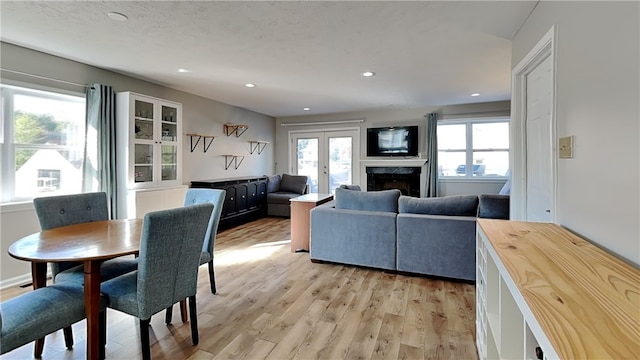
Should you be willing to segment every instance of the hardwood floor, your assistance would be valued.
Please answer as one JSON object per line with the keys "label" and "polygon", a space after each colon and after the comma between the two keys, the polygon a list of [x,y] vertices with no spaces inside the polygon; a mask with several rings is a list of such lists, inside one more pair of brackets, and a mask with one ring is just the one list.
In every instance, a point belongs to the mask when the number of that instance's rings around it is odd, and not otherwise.
{"label": "hardwood floor", "polygon": [[[215,268],[219,295],[210,294],[206,265],[200,267],[197,300],[200,344],[192,346],[189,324],[181,322],[177,306],[174,311],[173,325],[164,325],[164,313],[153,316],[151,332],[152,354],[153,359],[467,359],[477,359],[475,344],[475,289],[473,285],[427,278],[386,273],[382,271],[342,265],[310,263],[308,253],[290,253],[290,223],[288,219],[270,217],[224,231],[217,235],[215,251]],[[136,359],[140,357],[138,324],[135,318],[109,309],[108,316],[107,359]],[[47,337],[43,359],[85,359],[85,321],[74,325],[75,348],[71,351],[65,350],[61,330]],[[33,343],[4,355],[1,359],[23,359],[32,357]],[[6,299],[30,289],[17,287],[3,290],[0,298]]]}

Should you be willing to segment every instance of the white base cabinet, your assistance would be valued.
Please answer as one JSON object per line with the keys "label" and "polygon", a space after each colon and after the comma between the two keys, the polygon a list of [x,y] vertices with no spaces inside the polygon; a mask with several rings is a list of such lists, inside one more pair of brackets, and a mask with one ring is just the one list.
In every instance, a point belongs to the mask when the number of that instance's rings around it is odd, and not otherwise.
{"label": "white base cabinet", "polygon": [[640,350],[640,271],[572,233],[555,224],[478,219],[477,231],[476,324],[476,342],[480,360],[509,359],[636,359]]}

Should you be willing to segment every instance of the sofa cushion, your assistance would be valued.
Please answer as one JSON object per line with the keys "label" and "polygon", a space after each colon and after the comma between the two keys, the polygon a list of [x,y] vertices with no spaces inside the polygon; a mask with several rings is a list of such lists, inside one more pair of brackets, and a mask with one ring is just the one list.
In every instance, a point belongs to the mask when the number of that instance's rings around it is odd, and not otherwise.
{"label": "sofa cushion", "polygon": [[402,193],[396,189],[388,190],[367,192],[348,190],[339,187],[335,189],[335,207],[338,209],[359,210],[372,211],[393,212],[398,213],[398,199]]}
{"label": "sofa cushion", "polygon": [[284,204],[288,206],[290,205],[290,199],[300,196],[300,194],[288,192],[275,192],[271,193],[267,193],[267,202],[270,204]]}
{"label": "sofa cushion", "polygon": [[303,175],[295,175],[283,174],[281,179],[279,191],[284,192],[289,192],[299,194],[304,194],[307,181],[308,177]]}
{"label": "sofa cushion", "polygon": [[481,194],[479,197],[479,201],[478,212],[477,217],[482,218],[501,219],[508,220],[510,211],[510,195]]}
{"label": "sofa cushion", "polygon": [[458,196],[451,196],[428,198],[418,198],[406,196],[399,197],[399,213],[405,213],[423,214],[434,215],[463,216],[476,216],[479,202],[477,195],[462,195]]}
{"label": "sofa cushion", "polygon": [[281,176],[279,175],[271,175],[273,176],[268,176],[267,188],[267,192],[269,193],[276,192],[280,190]]}

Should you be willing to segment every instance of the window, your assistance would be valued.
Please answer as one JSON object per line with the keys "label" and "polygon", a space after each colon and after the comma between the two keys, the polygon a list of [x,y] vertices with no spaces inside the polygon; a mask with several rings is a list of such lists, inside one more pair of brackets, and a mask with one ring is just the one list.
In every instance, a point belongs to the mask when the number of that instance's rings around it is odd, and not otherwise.
{"label": "window", "polygon": [[441,177],[467,177],[471,178],[486,177],[506,177],[509,169],[509,119],[477,120],[443,121],[438,122],[438,164]]}
{"label": "window", "polygon": [[29,200],[37,196],[56,195],[82,192],[82,188],[85,136],[85,97],[81,94],[75,96],[52,92],[5,85],[0,86],[2,108],[0,112],[2,169],[2,187],[1,202]]}

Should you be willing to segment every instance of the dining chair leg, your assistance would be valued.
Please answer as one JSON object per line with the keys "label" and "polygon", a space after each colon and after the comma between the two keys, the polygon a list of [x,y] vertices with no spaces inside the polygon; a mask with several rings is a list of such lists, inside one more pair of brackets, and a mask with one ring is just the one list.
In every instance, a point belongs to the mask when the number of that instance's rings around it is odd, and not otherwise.
{"label": "dining chair leg", "polygon": [[34,350],[34,358],[36,358],[38,359],[42,357],[42,355],[44,347],[44,338],[40,338],[42,339],[38,339],[35,341]]}
{"label": "dining chair leg", "polygon": [[149,333],[150,319],[144,320],[140,319],[140,334],[141,344],[142,356],[143,360],[151,360]]}
{"label": "dining chair leg", "polygon": [[172,315],[173,305],[169,306],[171,307],[166,308],[165,321],[165,322],[167,325],[171,324],[172,320]]}
{"label": "dining chair leg", "polygon": [[199,337],[197,323],[196,299],[195,295],[188,297],[189,301],[189,308],[191,321],[191,325],[192,341],[193,345],[197,345],[199,342]]}
{"label": "dining chair leg", "polygon": [[186,300],[181,300],[179,306],[180,304],[181,319],[183,323],[186,323],[188,321],[187,308],[187,304]]}
{"label": "dining chair leg", "polygon": [[74,344],[72,328],[71,329],[71,326],[63,328],[64,339],[65,341],[65,345],[67,349],[72,349]]}
{"label": "dining chair leg", "polygon": [[208,262],[208,266],[210,283],[211,290],[212,294],[217,294],[215,279],[214,271],[214,267],[213,260],[212,260]]}

